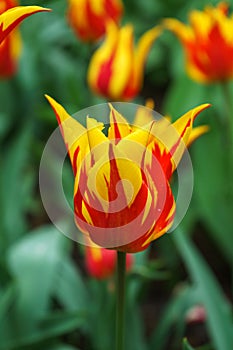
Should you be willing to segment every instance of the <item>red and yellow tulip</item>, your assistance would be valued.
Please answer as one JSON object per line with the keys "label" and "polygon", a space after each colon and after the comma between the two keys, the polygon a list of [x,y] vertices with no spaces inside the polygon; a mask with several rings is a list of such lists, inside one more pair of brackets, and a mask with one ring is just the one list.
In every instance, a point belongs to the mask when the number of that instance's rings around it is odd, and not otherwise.
{"label": "red and yellow tulip", "polygon": [[160,28],[156,27],[146,32],[139,40],[137,47],[134,47],[134,36],[133,27],[129,25],[119,28],[113,23],[109,23],[105,40],[104,41],[94,54],[91,60],[88,72],[88,83],[93,92],[103,96],[109,99],[121,101],[130,100],[134,98],[139,92],[143,83],[143,76],[145,63],[151,47],[153,43],[160,33]]}
{"label": "red and yellow tulip", "polygon": [[68,20],[71,26],[79,38],[84,41],[96,41],[105,34],[106,30],[106,26],[109,21],[113,21],[117,24],[122,16],[123,10],[123,6],[121,0],[69,0],[68,16]]}
{"label": "red and yellow tulip", "polygon": [[17,63],[21,49],[21,38],[18,30],[11,31],[24,19],[29,16],[35,13],[43,11],[48,11],[50,10],[41,7],[35,6],[17,6],[17,0],[2,0],[0,4],[0,77],[8,77],[15,73]]}
{"label": "red and yellow tulip", "polygon": [[[90,246],[85,247],[85,263],[86,269],[89,275],[97,279],[105,279],[110,277],[114,275],[116,269],[117,261],[117,252],[114,250]],[[131,268],[133,261],[132,255],[128,254],[126,256],[126,267],[128,271]]]}
{"label": "red and yellow tulip", "polygon": [[202,105],[191,110],[177,120],[172,125],[166,118],[159,121],[154,120],[143,126],[130,125],[122,115],[110,105],[109,120],[111,121],[106,131],[104,124],[99,122],[87,116],[87,129],[67,113],[61,105],[54,101],[51,97],[47,97],[56,115],[71,161],[75,178],[74,193],[74,210],[76,224],[87,237],[98,246],[116,249],[123,252],[134,253],[146,249],[150,243],[165,233],[172,225],[175,213],[175,202],[169,182],[172,174],[176,168],[190,139],[194,120],[199,113],[210,105]]}
{"label": "red and yellow tulip", "polygon": [[189,18],[190,22],[190,25],[186,25],[175,19],[166,19],[164,22],[165,27],[173,32],[180,40],[184,48],[186,59],[187,72],[191,78],[201,83],[209,83],[217,81],[224,81],[233,78],[233,16],[227,16],[228,10],[228,5],[225,3],[221,3],[216,7],[207,6],[203,12],[195,10],[190,12]]}

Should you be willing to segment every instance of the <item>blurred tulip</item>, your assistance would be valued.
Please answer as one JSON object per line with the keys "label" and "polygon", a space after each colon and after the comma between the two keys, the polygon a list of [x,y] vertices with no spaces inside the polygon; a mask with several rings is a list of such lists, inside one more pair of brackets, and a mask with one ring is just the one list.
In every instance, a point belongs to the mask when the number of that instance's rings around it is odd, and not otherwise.
{"label": "blurred tulip", "polygon": [[71,161],[75,178],[74,193],[74,208],[76,224],[96,245],[107,248],[113,248],[123,252],[134,253],[146,249],[151,242],[167,232],[172,225],[175,213],[175,201],[170,186],[169,181],[182,156],[191,134],[194,120],[199,113],[210,105],[202,105],[191,110],[171,124],[164,118],[158,121],[153,121],[142,127],[129,125],[123,116],[110,105],[110,125],[107,131],[102,132],[105,124],[98,122],[94,119],[87,117],[87,129],[69,115],[62,106],[47,96],[48,100],[55,112]]}
{"label": "blurred tulip", "polygon": [[95,41],[105,34],[106,29],[106,25],[110,20],[118,23],[121,17],[123,10],[123,6],[121,0],[97,0],[99,1],[91,0],[69,0],[68,16],[68,20],[71,26],[79,38],[84,41]]}
{"label": "blurred tulip", "polygon": [[201,83],[211,83],[217,81],[223,81],[231,79],[233,76],[233,17],[227,17],[228,5],[225,3],[221,3],[216,7],[207,6],[203,12],[195,10],[190,12],[190,25],[186,25],[175,19],[166,19],[164,22],[165,27],[175,33],[180,40],[184,48],[186,59],[186,65],[187,71],[191,78]]}
{"label": "blurred tulip", "polygon": [[17,6],[18,4],[16,0],[2,0],[0,4],[0,77],[4,77],[3,78],[12,76],[16,72],[17,64],[21,49],[21,38],[18,30],[17,29],[12,32],[12,31],[22,20],[31,15],[38,12],[44,11],[48,11],[50,10],[41,7],[35,6]]}
{"label": "blurred tulip", "polygon": [[187,311],[185,319],[187,324],[196,323],[200,323],[205,322],[207,317],[205,307],[201,305],[195,305]]}
{"label": "blurred tulip", "polygon": [[134,46],[134,33],[133,28],[130,24],[119,29],[114,23],[109,23],[105,40],[104,41],[94,54],[91,60],[88,73],[88,83],[93,92],[101,95],[109,99],[121,101],[133,99],[139,92],[142,86],[145,62],[153,43],[160,33],[160,28],[156,27],[146,32],[140,39],[136,48]]}
{"label": "blurred tulip", "polygon": [[[85,249],[85,263],[88,274],[93,277],[99,279],[105,279],[114,275],[116,269],[117,261],[117,254],[116,250],[112,250],[101,248],[93,247],[88,245]],[[133,256],[130,254],[126,254],[126,267],[128,271],[131,267],[133,262]]]}

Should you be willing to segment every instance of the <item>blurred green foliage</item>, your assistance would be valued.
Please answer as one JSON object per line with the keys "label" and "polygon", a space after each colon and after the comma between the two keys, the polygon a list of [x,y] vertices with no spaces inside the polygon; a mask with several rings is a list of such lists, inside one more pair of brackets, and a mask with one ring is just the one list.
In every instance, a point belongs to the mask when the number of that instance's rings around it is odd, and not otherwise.
{"label": "blurred green foliage", "polygon": [[[87,277],[83,269],[82,251],[75,259],[76,246],[49,223],[41,202],[38,187],[38,172],[41,155],[48,137],[57,126],[54,116],[44,97],[45,92],[54,97],[71,113],[104,100],[92,94],[87,87],[86,78],[87,66],[96,45],[82,44],[74,35],[67,23],[65,16],[67,1],[38,1],[37,5],[50,7],[54,12],[39,14],[27,19],[22,25],[23,50],[17,75],[10,80],[0,81],[0,139],[1,143],[0,166],[0,206],[1,210],[0,237],[0,350],[72,350],[76,349],[110,350],[114,339],[114,281],[97,282]],[[200,303],[205,307],[207,314],[208,344],[202,349],[229,350],[233,349],[232,300],[227,299],[222,287],[208,263],[193,244],[191,235],[201,226],[201,234],[207,235],[207,239],[224,261],[224,266],[231,270],[233,257],[233,199],[229,191],[229,183],[233,177],[232,172],[228,178],[227,149],[222,121],[226,112],[225,105],[219,85],[203,86],[193,82],[185,75],[182,50],[177,40],[169,33],[165,32],[154,44],[146,68],[144,89],[136,101],[143,104],[146,98],[153,97],[160,113],[169,114],[175,119],[189,109],[199,104],[209,102],[213,106],[199,121],[210,125],[210,132],[197,141],[191,150],[195,175],[194,197],[181,229],[172,235],[168,235],[155,242],[151,255],[156,252],[160,259],[152,262],[148,252],[136,255],[136,262],[128,279],[127,340],[127,350],[147,350],[182,349],[182,340],[185,335],[185,316],[190,307]],[[137,36],[158,23],[165,17],[176,17],[186,22],[189,9],[202,8],[211,1],[204,0],[146,0],[124,0],[125,12],[123,22],[133,22]],[[163,308],[155,324],[150,325],[150,332],[145,332],[143,312],[138,303],[144,303],[151,284],[158,284],[162,282],[166,284]],[[72,183],[68,164],[65,164],[65,182],[68,187]],[[183,349],[188,350],[193,348],[184,340]],[[180,262],[182,258],[187,276],[183,274]],[[22,1],[22,5],[35,5],[33,1]],[[173,333],[173,345],[169,345],[171,329]],[[233,98],[233,86],[231,82],[230,89]]]}

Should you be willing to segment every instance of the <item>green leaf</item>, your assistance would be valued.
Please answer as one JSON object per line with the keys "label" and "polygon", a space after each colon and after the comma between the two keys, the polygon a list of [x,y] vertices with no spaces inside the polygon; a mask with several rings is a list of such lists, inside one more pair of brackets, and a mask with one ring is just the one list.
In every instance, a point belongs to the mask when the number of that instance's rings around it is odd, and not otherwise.
{"label": "green leaf", "polygon": [[[26,227],[25,220],[23,216],[25,212],[26,204],[31,193],[31,183],[25,171],[25,165],[28,159],[28,149],[31,136],[31,125],[27,124],[16,136],[14,140],[9,144],[5,150],[4,155],[2,159],[0,179],[0,185],[1,217],[3,229],[5,235],[6,242],[10,243],[22,234]],[[5,245],[5,250],[8,248]]]}
{"label": "green leaf", "polygon": [[158,260],[153,260],[149,261],[143,265],[134,265],[132,268],[131,273],[143,278],[148,279],[157,280],[161,280],[168,279],[170,275],[168,271],[163,270],[163,266],[162,262],[157,259]]}
{"label": "green leaf", "polygon": [[134,305],[129,305],[129,306],[126,310],[126,326],[125,333],[126,335],[125,348],[129,350],[147,350],[146,339],[145,339],[142,315],[139,310],[138,305],[134,303]]}
{"label": "green leaf", "polygon": [[[170,332],[171,328],[175,325],[177,333],[181,334],[180,330],[183,330],[183,326],[185,321],[185,315],[186,311],[198,301],[197,296],[197,290],[195,287],[183,286],[183,288],[171,298],[168,304],[163,312],[162,316],[159,321],[156,328],[152,334],[151,338],[149,342],[150,347],[148,348],[151,350],[160,350],[164,349],[167,341],[167,336]],[[178,340],[180,343],[180,338]]]}
{"label": "green leaf", "polygon": [[53,291],[54,295],[58,298],[59,302],[68,310],[73,311],[85,310],[88,308],[90,295],[79,270],[69,258],[66,258],[61,261],[59,269],[57,272],[56,281],[54,285],[55,289]]}
{"label": "green leaf", "polygon": [[193,245],[188,236],[184,235],[180,227],[172,236],[175,243],[182,257],[192,279],[198,289],[200,300],[207,312],[207,325],[213,342],[217,350],[228,350],[233,348],[233,329],[231,309],[219,285],[210,269],[198,251]]}
{"label": "green leaf", "polygon": [[25,332],[29,332],[29,330],[34,328],[36,322],[47,314],[47,310],[49,306],[51,295],[54,288],[55,278],[61,262],[65,255],[67,240],[62,234],[57,231],[55,227],[51,225],[42,227],[34,231],[27,235],[11,247],[7,255],[7,263],[11,273],[17,282],[19,293],[17,300],[16,311],[16,318],[18,325],[17,331],[20,335]]}
{"label": "green leaf", "polygon": [[21,347],[32,346],[37,344],[43,341],[57,337],[61,335],[66,334],[78,329],[82,325],[84,318],[85,320],[85,315],[81,313],[58,313],[53,315],[52,315],[47,319],[43,320],[39,325],[39,327],[26,335],[15,339],[14,337],[10,340],[4,344],[0,344],[0,350],[16,350]]}

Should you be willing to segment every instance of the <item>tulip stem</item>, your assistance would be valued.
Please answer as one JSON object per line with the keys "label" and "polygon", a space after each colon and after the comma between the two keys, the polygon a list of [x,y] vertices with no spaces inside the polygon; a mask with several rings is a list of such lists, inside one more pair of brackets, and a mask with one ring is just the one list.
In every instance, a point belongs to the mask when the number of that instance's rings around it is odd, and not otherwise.
{"label": "tulip stem", "polygon": [[116,292],[116,350],[123,350],[124,348],[124,334],[125,314],[125,287],[126,281],[125,277],[126,273],[126,253],[117,251],[117,271]]}

